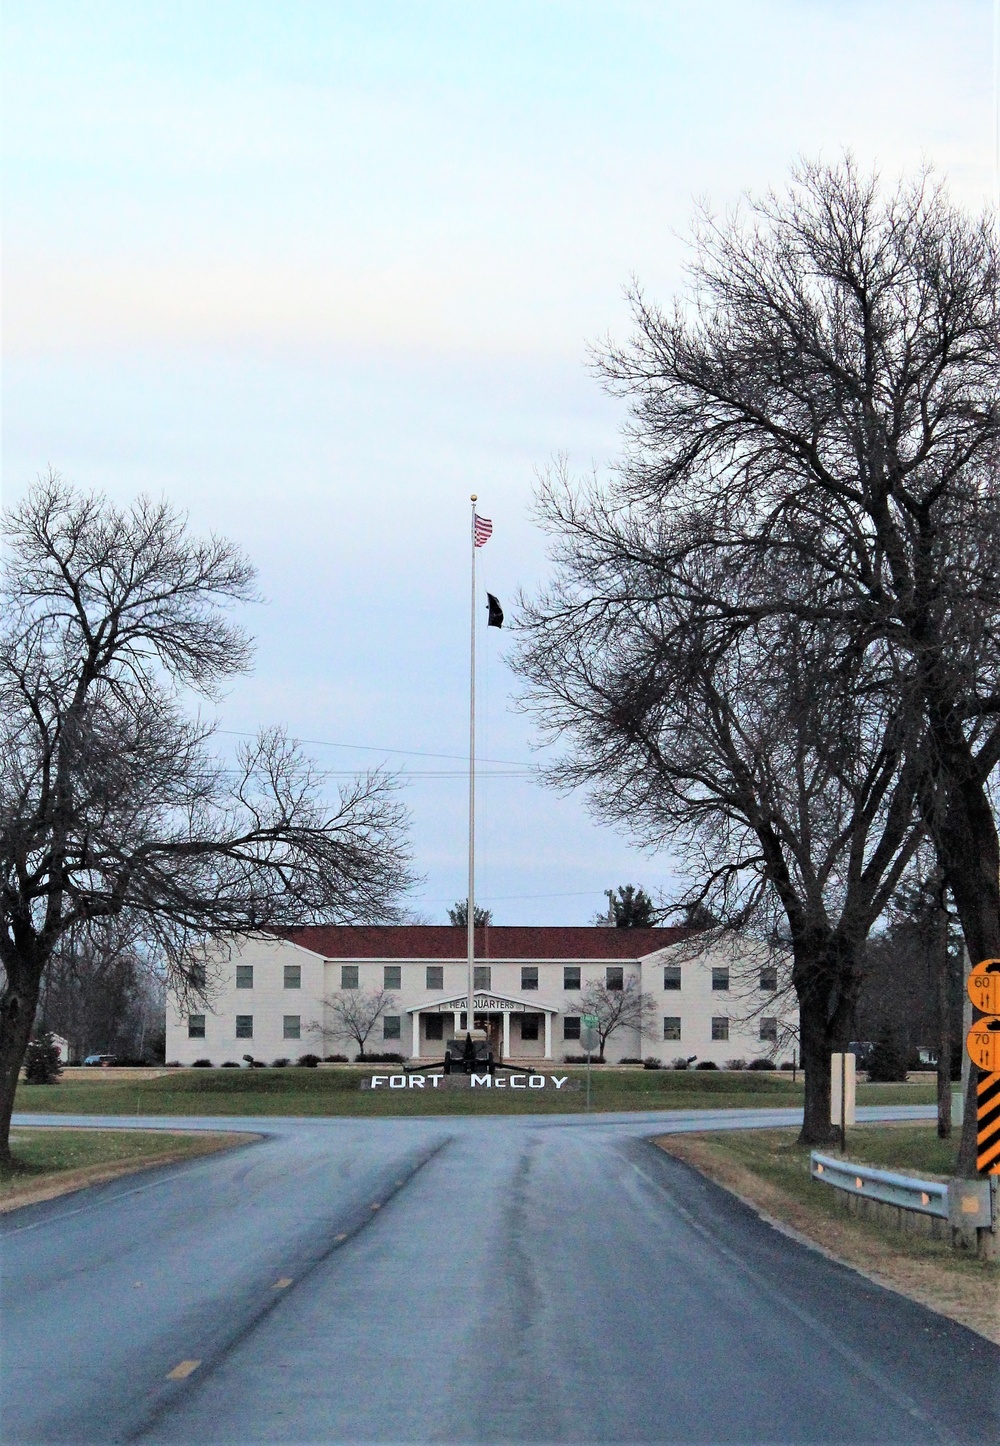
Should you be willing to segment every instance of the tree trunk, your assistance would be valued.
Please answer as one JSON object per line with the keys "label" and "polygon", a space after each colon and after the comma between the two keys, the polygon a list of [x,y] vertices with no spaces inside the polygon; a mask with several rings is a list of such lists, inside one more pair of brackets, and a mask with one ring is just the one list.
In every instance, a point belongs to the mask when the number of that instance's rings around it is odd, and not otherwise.
{"label": "tree trunk", "polygon": [[800,1144],[812,1146],[833,1143],[839,1136],[830,1119],[831,1101],[831,1046],[828,1027],[828,993],[813,980],[811,986],[800,994],[800,1029],[801,1059],[804,1072],[804,1100],[803,1123],[799,1138]]}
{"label": "tree trunk", "polygon": [[20,1071],[31,1035],[39,1000],[41,971],[31,964],[18,961],[7,966],[5,984],[0,994],[0,1163],[9,1164],[11,1160],[9,1137],[11,1120]]}

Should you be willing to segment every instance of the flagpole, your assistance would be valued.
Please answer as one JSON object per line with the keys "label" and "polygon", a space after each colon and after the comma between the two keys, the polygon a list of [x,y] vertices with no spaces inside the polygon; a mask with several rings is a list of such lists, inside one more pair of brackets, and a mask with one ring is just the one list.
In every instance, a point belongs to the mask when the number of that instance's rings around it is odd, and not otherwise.
{"label": "flagpole", "polygon": [[476,601],[475,568],[476,535],[475,520],[476,494],[471,495],[471,567],[470,650],[470,731],[469,754],[469,826],[467,920],[467,1024],[470,1034],[474,1026],[474,980],[475,912],[474,869],[475,849],[475,673],[476,651]]}

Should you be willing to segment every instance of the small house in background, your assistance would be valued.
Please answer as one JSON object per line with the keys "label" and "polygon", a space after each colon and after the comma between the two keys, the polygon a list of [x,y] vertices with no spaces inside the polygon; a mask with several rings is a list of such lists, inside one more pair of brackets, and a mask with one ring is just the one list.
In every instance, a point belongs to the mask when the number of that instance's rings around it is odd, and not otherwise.
{"label": "small house in background", "polygon": [[[526,1063],[580,1057],[582,1002],[591,984],[608,991],[639,990],[652,1001],[644,1031],[628,1023],[611,1033],[604,1053],[608,1063],[653,1057],[668,1065],[679,1056],[724,1067],[729,1058],[791,1060],[798,1011],[768,953],[747,940],[697,941],[688,928],[623,928],[590,926],[477,928],[474,991],[475,1024],[487,1031],[496,1058]],[[336,1032],[330,1000],[357,992],[392,996],[365,1044],[366,1053],[394,1053],[412,1061],[442,1058],[447,1042],[468,1029],[466,930],[436,925],[367,926],[319,925],[283,930],[279,936],[234,940],[210,962],[206,1001],[168,999],[166,1058],[186,1065],[205,1058],[217,1065],[252,1057],[262,1061],[306,1055],[358,1054],[357,1044]]]}
{"label": "small house in background", "polygon": [[68,1062],[69,1056],[69,1044],[68,1040],[61,1036],[54,1034],[51,1036],[53,1044],[58,1050],[60,1063],[64,1065]]}

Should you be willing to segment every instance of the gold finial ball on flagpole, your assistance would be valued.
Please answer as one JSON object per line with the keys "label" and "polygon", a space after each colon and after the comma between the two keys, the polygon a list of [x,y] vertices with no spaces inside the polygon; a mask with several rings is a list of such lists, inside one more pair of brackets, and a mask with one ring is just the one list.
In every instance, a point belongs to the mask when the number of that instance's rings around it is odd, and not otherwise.
{"label": "gold finial ball on flagpole", "polygon": [[471,496],[470,500],[473,502],[477,501],[477,494],[471,494]]}

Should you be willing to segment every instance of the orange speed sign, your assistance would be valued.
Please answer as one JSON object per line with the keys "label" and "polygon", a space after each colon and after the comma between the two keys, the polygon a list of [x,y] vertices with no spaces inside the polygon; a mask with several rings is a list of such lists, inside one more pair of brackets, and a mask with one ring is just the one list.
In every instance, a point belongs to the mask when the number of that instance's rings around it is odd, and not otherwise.
{"label": "orange speed sign", "polygon": [[981,1070],[988,1072],[1000,1072],[1000,1019],[989,1018],[978,1021],[968,1033],[966,1042],[968,1053],[973,1063]]}
{"label": "orange speed sign", "polygon": [[976,965],[969,975],[967,982],[968,996],[975,1007],[985,1014],[1000,1015],[1000,959],[987,959]]}

